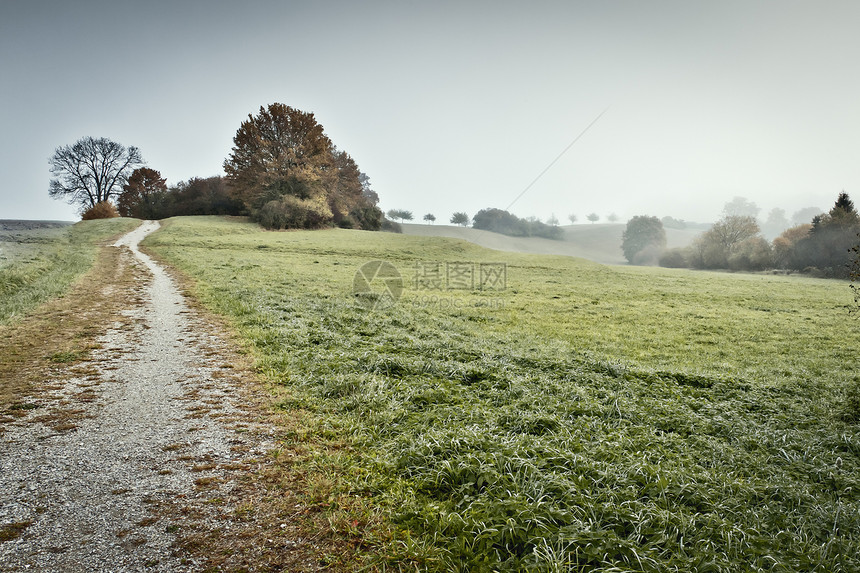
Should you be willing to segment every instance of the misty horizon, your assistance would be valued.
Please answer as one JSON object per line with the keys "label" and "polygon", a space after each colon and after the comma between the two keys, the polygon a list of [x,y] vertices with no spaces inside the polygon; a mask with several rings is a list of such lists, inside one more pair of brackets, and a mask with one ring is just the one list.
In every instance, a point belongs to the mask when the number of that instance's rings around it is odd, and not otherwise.
{"label": "misty horizon", "polygon": [[[716,221],[724,204],[741,195],[758,204],[763,218],[773,208],[785,209],[787,217],[805,207],[827,210],[841,190],[856,196],[860,187],[855,155],[860,143],[860,80],[851,72],[860,42],[853,30],[860,21],[860,4],[844,1],[815,4],[771,1],[692,4],[683,2],[519,3],[406,5],[332,3],[310,5],[262,1],[240,6],[157,2],[147,7],[92,1],[75,5],[46,1],[0,7],[0,58],[6,86],[0,113],[9,136],[0,147],[5,183],[0,192],[0,219],[77,220],[76,208],[48,198],[48,159],[54,150],[88,135],[139,147],[148,165],[162,173],[168,184],[221,174],[239,124],[262,106],[278,102],[312,113],[338,147],[349,153],[370,179],[384,212],[393,208],[436,214],[440,224],[454,212],[506,207],[519,217],[556,218],[564,224],[573,212],[584,225],[587,213],[617,214],[621,223],[636,215],[666,216],[701,223]],[[94,80],[70,62],[99,61]]]}

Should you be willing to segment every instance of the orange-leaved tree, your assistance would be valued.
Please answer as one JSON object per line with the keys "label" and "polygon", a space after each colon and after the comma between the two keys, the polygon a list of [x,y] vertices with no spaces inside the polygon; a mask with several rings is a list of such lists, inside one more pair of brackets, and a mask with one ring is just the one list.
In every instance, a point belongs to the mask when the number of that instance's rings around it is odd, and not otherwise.
{"label": "orange-leaved tree", "polygon": [[134,217],[144,219],[153,219],[158,217],[158,208],[167,191],[166,181],[157,170],[145,167],[141,167],[135,170],[129,178],[117,200],[117,208],[120,214],[125,217]]}
{"label": "orange-leaved tree", "polygon": [[249,115],[237,131],[231,153],[224,163],[227,180],[236,198],[240,199],[255,219],[269,228],[301,227],[308,228],[337,224],[367,228],[365,224],[367,208],[377,209],[362,185],[362,177],[357,165],[347,153],[337,150],[313,115],[279,103],[260,108],[258,115]]}

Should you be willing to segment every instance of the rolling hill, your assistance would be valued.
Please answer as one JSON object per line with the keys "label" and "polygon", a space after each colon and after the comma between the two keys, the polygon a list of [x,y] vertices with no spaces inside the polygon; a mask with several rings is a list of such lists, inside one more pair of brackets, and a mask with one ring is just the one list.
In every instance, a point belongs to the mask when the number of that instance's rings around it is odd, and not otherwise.
{"label": "rolling hill", "polygon": [[[621,251],[621,239],[625,224],[596,224],[563,226],[564,240],[554,240],[536,237],[513,237],[493,232],[457,226],[443,225],[402,224],[403,234],[421,236],[446,237],[462,239],[486,248],[517,253],[562,255],[582,258],[603,264],[621,265],[628,264]],[[666,229],[668,247],[681,247],[689,245],[702,231],[698,229]]]}

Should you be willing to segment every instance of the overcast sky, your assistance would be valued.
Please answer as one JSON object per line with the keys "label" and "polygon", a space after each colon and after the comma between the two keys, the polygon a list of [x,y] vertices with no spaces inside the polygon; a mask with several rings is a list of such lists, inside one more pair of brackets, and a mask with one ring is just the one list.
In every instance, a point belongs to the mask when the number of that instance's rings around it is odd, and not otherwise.
{"label": "overcast sky", "polygon": [[139,147],[149,166],[160,171],[169,183],[220,174],[240,122],[263,106],[277,101],[313,113],[337,146],[351,154],[380,196],[382,209],[401,208],[447,221],[453,211],[473,213],[484,207],[506,208],[603,110],[609,110],[509,209],[517,215],[540,217],[616,213],[624,220],[640,213],[708,222],[717,218],[724,203],[739,195],[756,202],[764,213],[777,206],[791,213],[809,205],[828,210],[842,189],[860,201],[860,3],[856,1],[667,1],[447,2],[134,1],[0,0],[0,218],[74,219],[77,210],[48,196],[48,159],[55,148],[91,135]]}

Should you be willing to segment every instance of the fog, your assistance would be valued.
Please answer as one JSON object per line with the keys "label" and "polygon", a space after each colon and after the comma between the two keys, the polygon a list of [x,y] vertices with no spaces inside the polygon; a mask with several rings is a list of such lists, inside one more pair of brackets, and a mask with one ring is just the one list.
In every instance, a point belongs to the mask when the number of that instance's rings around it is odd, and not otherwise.
{"label": "fog", "polygon": [[263,105],[277,101],[313,113],[337,146],[353,156],[381,198],[381,208],[410,209],[419,221],[426,212],[446,223],[452,212],[507,207],[520,217],[557,218],[565,224],[572,213],[585,225],[588,213],[625,218],[645,214],[705,222],[717,219],[725,203],[740,195],[758,204],[763,218],[774,208],[784,209],[787,217],[804,207],[829,208],[841,190],[860,196],[857,152],[860,147],[860,78],[855,72],[859,44],[860,4],[852,1],[811,2],[498,2],[370,3],[253,1],[245,3],[180,2],[51,2],[37,0],[0,4],[0,70],[2,74],[0,219],[73,219],[76,209],[48,197],[48,158],[55,148],[92,134],[139,147],[146,161],[171,183],[219,174],[240,122]]}

